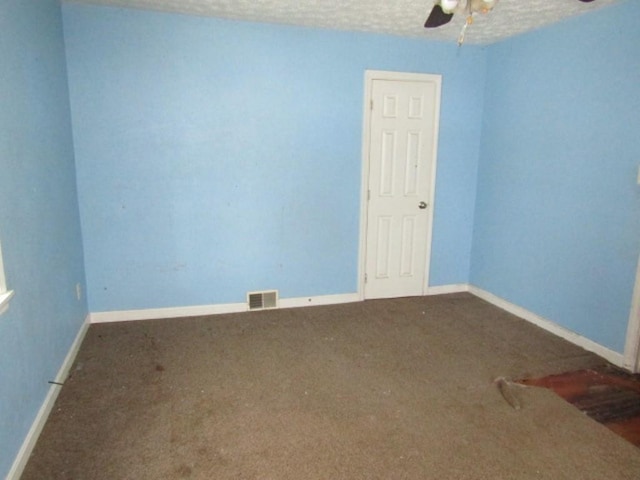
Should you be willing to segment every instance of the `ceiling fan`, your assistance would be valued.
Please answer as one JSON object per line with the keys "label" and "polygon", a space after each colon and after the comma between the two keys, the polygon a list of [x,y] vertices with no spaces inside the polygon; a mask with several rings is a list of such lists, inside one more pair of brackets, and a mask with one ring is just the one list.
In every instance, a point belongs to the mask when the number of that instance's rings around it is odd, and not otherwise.
{"label": "ceiling fan", "polygon": [[[473,23],[473,15],[478,13],[485,14],[491,11],[497,4],[499,0],[435,0],[435,4],[430,13],[424,25],[425,28],[435,28],[449,23],[455,14],[466,14],[467,18],[458,39],[458,44],[462,46],[467,27]],[[578,0],[584,3],[588,3],[595,0]]]}

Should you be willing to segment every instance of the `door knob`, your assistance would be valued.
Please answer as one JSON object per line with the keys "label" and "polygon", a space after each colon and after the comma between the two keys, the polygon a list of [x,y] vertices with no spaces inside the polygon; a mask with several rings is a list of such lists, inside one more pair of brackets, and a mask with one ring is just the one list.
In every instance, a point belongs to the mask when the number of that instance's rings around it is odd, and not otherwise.
{"label": "door knob", "polygon": [[427,203],[423,201],[422,200],[419,204],[419,208],[422,209],[426,209],[427,207]]}

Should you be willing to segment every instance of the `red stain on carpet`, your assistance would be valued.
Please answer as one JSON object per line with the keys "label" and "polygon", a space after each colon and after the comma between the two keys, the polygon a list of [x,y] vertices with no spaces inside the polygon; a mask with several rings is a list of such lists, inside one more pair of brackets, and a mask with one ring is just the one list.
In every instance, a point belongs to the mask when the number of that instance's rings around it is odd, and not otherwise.
{"label": "red stain on carpet", "polygon": [[606,426],[613,431],[640,448],[640,375],[633,375],[609,366],[564,373],[537,379],[525,379],[518,382],[524,385],[542,387],[550,389],[590,417]]}

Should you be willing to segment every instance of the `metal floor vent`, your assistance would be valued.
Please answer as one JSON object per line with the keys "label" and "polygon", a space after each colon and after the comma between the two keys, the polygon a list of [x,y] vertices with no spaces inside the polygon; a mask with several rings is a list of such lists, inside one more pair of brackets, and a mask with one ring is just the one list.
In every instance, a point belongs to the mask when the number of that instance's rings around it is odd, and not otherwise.
{"label": "metal floor vent", "polygon": [[272,291],[252,292],[247,293],[247,299],[249,310],[257,310],[272,309],[277,308],[278,298],[278,293],[277,289]]}

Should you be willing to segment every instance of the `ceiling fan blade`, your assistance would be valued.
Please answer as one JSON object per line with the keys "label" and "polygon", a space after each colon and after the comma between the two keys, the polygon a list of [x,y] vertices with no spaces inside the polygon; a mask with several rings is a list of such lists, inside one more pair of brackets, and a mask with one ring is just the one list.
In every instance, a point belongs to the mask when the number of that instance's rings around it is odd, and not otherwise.
{"label": "ceiling fan blade", "polygon": [[445,13],[440,5],[436,4],[431,11],[429,16],[426,21],[424,25],[425,28],[435,28],[446,24],[452,20],[453,13],[449,14]]}
{"label": "ceiling fan blade", "polygon": [[595,0],[578,0],[584,3],[589,3]]}

